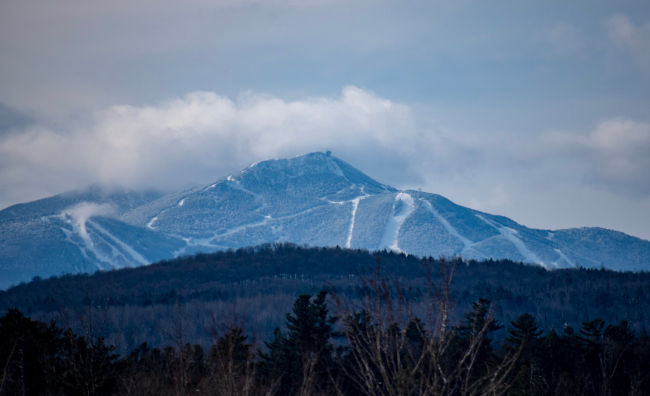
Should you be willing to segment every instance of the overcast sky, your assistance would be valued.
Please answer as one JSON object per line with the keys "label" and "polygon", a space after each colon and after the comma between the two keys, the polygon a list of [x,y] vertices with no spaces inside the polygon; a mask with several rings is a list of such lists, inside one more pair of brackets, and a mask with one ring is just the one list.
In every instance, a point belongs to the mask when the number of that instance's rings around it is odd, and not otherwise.
{"label": "overcast sky", "polygon": [[190,1],[153,0],[73,1],[3,0],[0,4],[0,208],[95,183],[140,188],[172,189],[215,180],[255,161],[327,149],[383,183],[442,194],[460,204],[509,217],[525,225],[544,229],[602,225],[650,240],[650,4],[647,0],[503,1],[204,0]]}

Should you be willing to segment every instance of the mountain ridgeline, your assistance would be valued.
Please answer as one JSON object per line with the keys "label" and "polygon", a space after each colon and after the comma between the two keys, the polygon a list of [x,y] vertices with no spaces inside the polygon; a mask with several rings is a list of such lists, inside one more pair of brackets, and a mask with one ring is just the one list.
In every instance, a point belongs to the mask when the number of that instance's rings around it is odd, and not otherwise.
{"label": "mountain ridgeline", "polygon": [[352,166],[328,153],[317,152],[289,159],[268,160],[254,164],[235,175],[230,175],[210,184],[168,194],[154,192],[106,191],[96,187],[83,191],[66,193],[37,201],[13,206],[0,211],[0,289],[38,277],[140,266],[160,260],[201,252],[210,252],[267,243],[288,242],[304,245],[369,249],[387,249],[419,256],[450,257],[460,256],[466,259],[505,259],[537,264],[549,269],[579,267],[637,271],[650,269],[650,242],[615,231],[598,228],[580,228],[557,230],[530,229],[502,216],[496,216],[457,205],[440,195],[410,190],[402,191],[374,180]]}

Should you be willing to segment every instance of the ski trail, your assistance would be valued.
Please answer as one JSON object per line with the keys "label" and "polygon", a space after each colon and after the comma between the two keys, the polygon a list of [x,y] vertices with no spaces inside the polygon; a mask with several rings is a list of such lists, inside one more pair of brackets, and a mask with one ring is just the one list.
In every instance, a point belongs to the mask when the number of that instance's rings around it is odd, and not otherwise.
{"label": "ski trail", "polygon": [[[411,195],[407,193],[401,192],[395,196],[391,216],[388,220],[381,243],[380,248],[385,247],[398,252],[403,251],[399,248],[398,239],[400,229],[405,221],[415,209],[414,201]],[[400,202],[402,206],[398,213],[395,212]]]}
{"label": "ski trail", "polygon": [[150,262],[139,253],[130,246],[125,243],[116,237],[103,227],[93,221],[89,220],[87,221],[98,231],[126,252],[135,260],[140,264],[145,265]]}
{"label": "ski trail", "polygon": [[312,212],[317,209],[325,207],[327,205],[319,205],[303,210],[299,212],[284,216],[276,217],[274,218],[269,215],[264,216],[264,220],[248,223],[242,224],[232,228],[227,229],[220,233],[216,233],[211,237],[204,239],[208,242],[222,237],[231,235],[248,228],[256,227],[268,224],[269,223],[289,219],[303,215]]}
{"label": "ski trail", "polygon": [[250,190],[246,188],[242,185],[240,180],[236,177],[228,176],[226,179],[230,188],[241,191],[252,196],[255,202],[257,203],[258,207],[253,210],[257,212],[267,207],[268,206],[261,195]]}
{"label": "ski trail", "polygon": [[521,255],[529,262],[533,263],[538,264],[548,269],[548,266],[533,252],[528,248],[525,244],[516,234],[518,234],[518,231],[508,227],[498,224],[495,222],[486,218],[480,214],[476,214],[476,216],[489,225],[498,230],[502,237],[511,242],[516,248]]}
{"label": "ski trail", "polygon": [[349,180],[336,162],[330,157],[328,157],[327,164],[330,171],[338,176],[339,176],[349,181]]}
{"label": "ski trail", "polygon": [[362,186],[361,191],[364,195],[356,197],[352,201],[352,209],[350,223],[345,247],[350,249],[356,219],[356,215],[360,201],[370,196],[364,193]]}
{"label": "ski trail", "polygon": [[66,242],[70,243],[79,248],[79,249],[81,253],[85,259],[89,259],[86,249],[86,248],[80,245],[76,242],[73,239],[73,231],[67,229],[63,227],[60,227],[60,230],[64,233]]}
{"label": "ski trail", "polygon": [[487,256],[478,250],[474,247],[475,243],[467,238],[460,234],[460,232],[443,217],[435,208],[431,202],[427,200],[423,200],[427,208],[434,216],[443,226],[446,230],[449,233],[460,240],[463,244],[463,247],[460,253],[461,255],[467,252],[473,251],[477,254],[482,257],[487,258]]}
{"label": "ski trail", "polygon": [[261,226],[267,224],[270,220],[270,218],[265,217],[264,220],[243,224],[226,230],[220,233],[216,233],[208,239],[211,240],[217,238],[231,235],[248,228],[256,227]]}
{"label": "ski trail", "polygon": [[450,224],[433,206],[430,201],[424,200],[425,204],[427,208],[436,218],[443,226],[448,232],[460,240],[465,245],[463,250],[471,248],[474,242],[473,242],[460,234],[457,229]]}
{"label": "ski trail", "polygon": [[[99,269],[106,269],[110,270],[118,268],[122,268],[122,266],[116,264],[116,258],[122,257],[125,262],[130,262],[127,251],[120,250],[118,246],[113,245],[107,236],[96,230],[97,231],[95,237],[97,241],[102,243],[106,245],[110,248],[111,257],[107,258],[105,255],[103,261],[108,264],[103,268]],[[99,257],[98,254],[99,254],[97,250],[94,250],[95,255]],[[89,223],[89,227],[92,227],[94,225]],[[93,246],[96,244],[93,240]]]}
{"label": "ski trail", "polygon": [[90,253],[96,257],[98,261],[96,264],[98,269],[101,270],[114,269],[113,261],[108,257],[95,248],[94,242],[91,240],[89,236],[85,237],[78,232],[82,240],[85,247],[82,249],[86,251],[86,253]]}
{"label": "ski trail", "polygon": [[113,269],[113,261],[95,248],[94,243],[89,239],[83,239],[82,237],[84,243],[86,252],[92,253],[98,260],[97,265],[98,269],[102,270]]}
{"label": "ski trail", "polygon": [[[247,229],[266,225],[270,223],[276,222],[293,218],[309,213],[327,206],[328,205],[316,205],[318,206],[311,207],[296,213],[278,217],[272,217],[269,215],[264,216],[263,220],[242,224],[232,228],[227,229],[221,232],[216,233],[211,237],[204,239],[205,242],[208,243],[213,240],[223,238]],[[362,189],[361,191],[364,195],[359,196],[349,201],[325,201],[329,204],[342,205],[349,202],[353,205],[350,224],[348,229],[348,233],[346,247],[350,246],[353,231],[358,207],[360,201],[370,196],[366,194]],[[200,240],[193,240],[194,244]],[[203,242],[201,245],[205,245]]]}
{"label": "ski trail", "polygon": [[[343,205],[347,203],[351,203],[352,205],[351,215],[350,222],[346,239],[345,247],[350,249],[356,219],[356,215],[360,201],[370,196],[370,195],[365,192],[365,186],[354,185],[355,187],[359,187],[362,195],[358,196],[352,200],[340,201],[336,201],[328,200],[323,197],[320,198],[324,200],[328,203],[336,205]],[[337,193],[338,193],[344,190],[338,190]]]}
{"label": "ski trail", "polygon": [[351,243],[355,222],[356,214],[361,197],[358,197],[353,200],[352,201],[352,209],[350,223],[348,231],[348,233],[345,246],[346,248],[350,248],[351,247]]}
{"label": "ski trail", "polygon": [[[554,248],[555,252],[559,255],[561,259],[565,260],[566,263],[573,267],[577,267],[575,263],[566,256],[559,248]],[[557,264],[556,265],[557,267]]]}
{"label": "ski trail", "polygon": [[226,179],[229,182],[228,186],[234,189],[239,190],[252,196],[257,200],[261,199],[260,198],[260,195],[248,189],[241,185],[241,182],[237,179],[230,176]]}
{"label": "ski trail", "polygon": [[[71,232],[65,232],[67,238],[80,249],[83,256],[87,258],[89,254],[94,255],[97,260],[95,263],[99,270],[104,270],[113,268],[111,259],[103,254],[98,250],[96,248],[93,241],[88,233],[87,224],[94,211],[87,212],[77,209],[84,208],[89,208],[90,206],[86,205],[85,207],[83,203],[72,208],[68,208],[59,214],[58,217],[70,225],[73,231]],[[83,246],[76,242],[71,237],[72,232],[77,234],[80,238]],[[96,212],[102,214],[102,210]]]}
{"label": "ski trail", "polygon": [[152,230],[153,230],[156,228],[152,225],[158,220],[158,216],[156,214],[146,225],[146,227]]}

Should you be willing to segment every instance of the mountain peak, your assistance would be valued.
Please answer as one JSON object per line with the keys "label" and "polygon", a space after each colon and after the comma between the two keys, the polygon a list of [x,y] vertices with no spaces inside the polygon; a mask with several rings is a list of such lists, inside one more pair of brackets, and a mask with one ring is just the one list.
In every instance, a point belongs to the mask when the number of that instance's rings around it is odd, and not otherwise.
{"label": "mountain peak", "polygon": [[329,166],[329,171],[337,172],[335,163],[341,160],[336,157],[332,156],[331,151],[325,152],[314,152],[303,154],[288,158],[274,158],[253,163],[242,171],[246,172],[258,170],[270,170],[296,169],[307,167],[310,171],[326,169]]}
{"label": "mountain peak", "polygon": [[253,180],[278,183],[304,178],[328,179],[337,179],[353,185],[366,188],[368,193],[391,192],[397,190],[393,187],[380,183],[332,154],[330,150],[325,152],[313,152],[289,158],[267,160],[254,163],[244,169],[236,179],[243,181],[249,181]]}

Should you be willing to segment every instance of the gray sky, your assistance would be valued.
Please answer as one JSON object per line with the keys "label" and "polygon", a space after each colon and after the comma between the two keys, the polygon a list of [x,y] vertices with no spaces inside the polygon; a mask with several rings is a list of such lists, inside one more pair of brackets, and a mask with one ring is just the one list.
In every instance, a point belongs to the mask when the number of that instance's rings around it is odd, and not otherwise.
{"label": "gray sky", "polygon": [[510,217],[526,226],[545,228],[604,226],[650,240],[650,2],[641,1],[362,1],[314,0],[78,1],[3,0],[0,6],[0,208],[93,183],[171,189],[214,180],[258,160],[328,149],[378,180],[401,188],[419,188],[444,195],[460,204]]}

